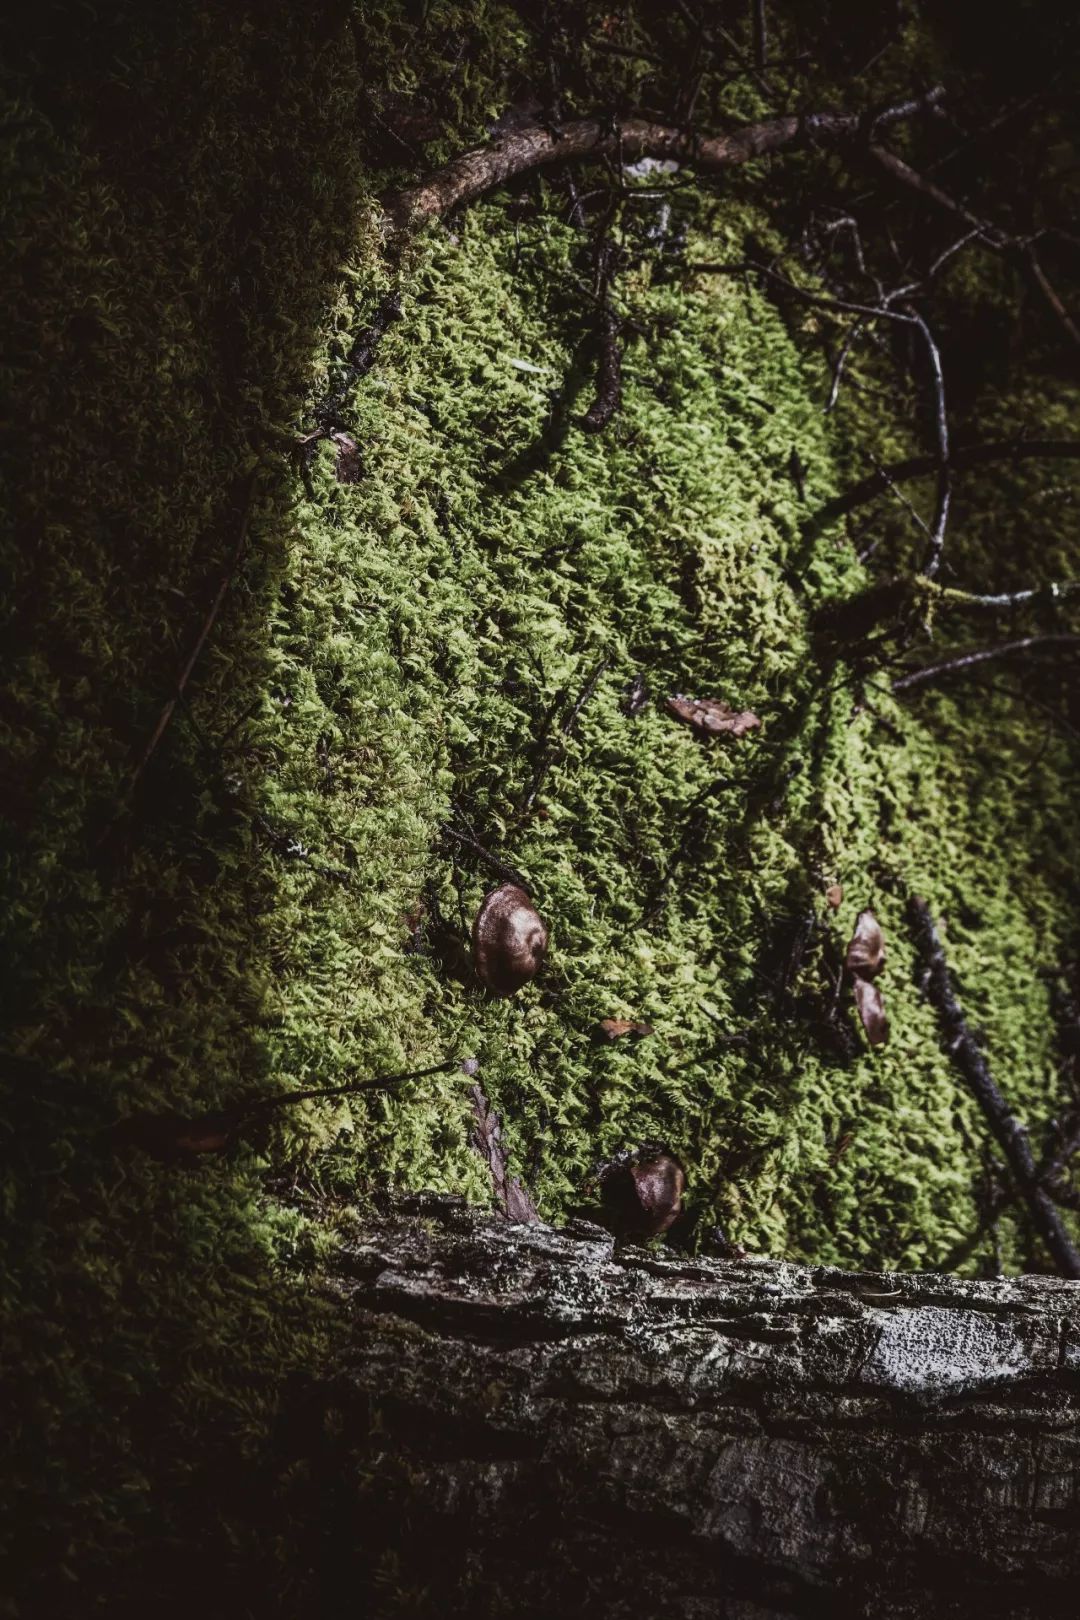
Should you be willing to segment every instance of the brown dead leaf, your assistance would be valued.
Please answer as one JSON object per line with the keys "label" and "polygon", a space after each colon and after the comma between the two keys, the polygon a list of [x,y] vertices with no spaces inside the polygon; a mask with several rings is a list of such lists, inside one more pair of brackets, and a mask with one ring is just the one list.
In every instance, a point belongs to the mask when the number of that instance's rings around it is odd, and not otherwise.
{"label": "brown dead leaf", "polygon": [[888,1022],[880,988],[868,979],[855,978],[854,987],[856,1007],[870,1045],[874,1047],[883,1045],[888,1037]]}
{"label": "brown dead leaf", "polygon": [[137,1147],[161,1160],[185,1161],[191,1155],[222,1152],[229,1147],[236,1129],[236,1119],[227,1111],[220,1111],[193,1118],[186,1117],[173,1113],[153,1114],[147,1113],[131,1116],[119,1122],[115,1129],[115,1139],[124,1145]]}
{"label": "brown dead leaf", "polygon": [[676,695],[665,700],[667,711],[694,729],[699,736],[706,737],[725,734],[738,738],[761,725],[760,718],[750,711],[736,711],[721,700],[708,698],[697,699]]}
{"label": "brown dead leaf", "polygon": [[838,909],[843,900],[843,887],[838,883],[834,883],[827,888],[825,898],[828,905],[833,909]]}
{"label": "brown dead leaf", "polygon": [[653,1026],[643,1022],[613,1018],[604,1018],[597,1027],[602,1038],[610,1042],[629,1035],[639,1038],[653,1034]]}
{"label": "brown dead leaf", "polygon": [[471,1145],[488,1166],[496,1198],[507,1220],[521,1224],[541,1224],[540,1216],[530,1196],[518,1179],[509,1175],[508,1157],[502,1134],[502,1121],[478,1083],[469,1089],[476,1124],[470,1136]]}
{"label": "brown dead leaf", "polygon": [[195,1130],[178,1135],[174,1144],[179,1150],[195,1153],[221,1152],[229,1145],[231,1132],[225,1131],[202,1130]]}
{"label": "brown dead leaf", "polygon": [[357,483],[362,477],[364,472],[359,446],[351,436],[343,432],[336,432],[329,435],[337,450],[335,465],[335,476],[340,483]]}
{"label": "brown dead leaf", "polygon": [[853,934],[848,946],[845,961],[846,969],[858,979],[872,980],[882,969],[885,959],[885,944],[883,932],[873,912],[867,908],[859,913]]}

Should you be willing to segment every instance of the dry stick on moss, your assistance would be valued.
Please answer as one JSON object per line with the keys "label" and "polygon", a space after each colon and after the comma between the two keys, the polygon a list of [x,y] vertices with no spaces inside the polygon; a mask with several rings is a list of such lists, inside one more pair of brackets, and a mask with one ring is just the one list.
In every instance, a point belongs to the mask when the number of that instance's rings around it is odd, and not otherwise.
{"label": "dry stick on moss", "polygon": [[602,246],[600,252],[600,303],[599,330],[600,348],[596,397],[580,423],[585,430],[594,433],[602,431],[609,423],[620,407],[622,395],[621,350],[621,324],[610,303],[613,259],[616,249],[609,239]]}
{"label": "dry stick on moss", "polygon": [[1071,1161],[1080,1150],[1080,1120],[1070,1132],[1065,1135],[1056,1149],[1047,1152],[1038,1168],[1038,1176],[1058,1203],[1065,1202],[1071,1207],[1077,1207],[1077,1200],[1072,1190],[1057,1187]]}
{"label": "dry stick on moss", "polygon": [[1080,646],[1080,634],[1052,633],[1025,637],[991,647],[974,650],[906,674],[893,681],[892,688],[894,693],[947,675],[1035,647],[1058,645],[1071,647]]}
{"label": "dry stick on moss", "polygon": [[1080,1254],[1070,1238],[1058,1212],[1039,1180],[1026,1130],[1008,1106],[992,1076],[984,1054],[968,1028],[966,1018],[954,991],[950,973],[928,904],[913,896],[909,902],[909,917],[922,966],[924,993],[937,1013],[946,1049],[973,1094],[1006,1158],[1037,1231],[1062,1275],[1080,1280]]}
{"label": "dry stick on moss", "polygon": [[643,910],[633,927],[639,928],[653,921],[676,875],[687,856],[696,837],[700,836],[704,830],[705,805],[712,796],[724,790],[747,785],[725,776],[712,779],[693,799],[687,807],[680,839],[664,871],[653,888]]}
{"label": "dry stick on moss", "polygon": [[[605,657],[593,669],[576,701],[561,723],[560,730],[563,736],[568,738],[573,734],[583,709],[595,694],[603,675],[610,663],[610,657]],[[563,754],[561,744],[548,750],[541,759],[518,810],[519,819],[526,816],[531,809],[551,768]]]}
{"label": "dry stick on moss", "polygon": [[523,1224],[542,1224],[540,1215],[531,1196],[521,1180],[510,1173],[509,1158],[502,1132],[502,1118],[492,1106],[479,1083],[470,1087],[470,1097],[475,1123],[469,1139],[473,1149],[487,1166],[500,1212],[508,1221]]}
{"label": "dry stick on moss", "polygon": [[[567,122],[557,131],[538,125],[515,131],[457,157],[416,185],[403,190],[388,199],[384,209],[391,224],[401,230],[440,216],[516,176],[540,167],[604,158],[637,159],[646,156],[689,163],[702,172],[718,171],[788,147],[798,147],[815,140],[837,143],[858,138],[864,126],[860,114],[808,113],[767,119],[723,135],[707,136],[637,117],[614,121],[593,118]],[[944,87],[936,87],[920,98],[884,110],[875,118],[876,127],[903,119],[942,100]]]}
{"label": "dry stick on moss", "polygon": [[443,829],[443,835],[472,851],[491,870],[505,881],[526,889],[530,888],[528,880],[514,868],[503,862],[493,855],[475,838],[447,824]]}
{"label": "dry stick on moss", "polygon": [[389,330],[402,316],[401,293],[395,289],[384,296],[374,311],[371,321],[356,337],[346,358],[343,379],[315,406],[314,415],[319,427],[302,438],[301,447],[310,454],[318,442],[343,425],[341,414],[355,385],[373,368],[380,342]]}
{"label": "dry stick on moss", "polygon": [[459,1069],[471,1062],[456,1057],[422,1069],[381,1075],[332,1087],[312,1088],[297,1092],[290,1092],[256,1100],[248,1105],[240,1105],[243,1110],[242,1117],[246,1118],[256,1112],[270,1111],[310,1100],[336,1097],[384,1089],[418,1079]]}
{"label": "dry stick on moss", "polygon": [[[1061,1185],[1071,1160],[1080,1149],[1080,1124],[1072,1132],[1065,1136],[1057,1150],[1047,1150],[1036,1168],[1036,1181],[1059,1207],[1080,1208],[1080,1194],[1076,1189]],[[1015,1187],[998,1187],[987,1200],[974,1230],[949,1251],[938,1269],[945,1272],[954,1272],[971,1256],[986,1233],[994,1226],[1001,1215],[1015,1204],[1021,1194]]]}
{"label": "dry stick on moss", "polygon": [[236,576],[245,546],[254,504],[259,468],[255,467],[248,476],[242,517],[236,542],[209,608],[192,645],[191,650],[177,677],[173,694],[164,706],[132,773],[130,787],[135,787],[145,771],[163,736],[184,693],[199,657],[214,626],[227,593]]}
{"label": "dry stick on moss", "polygon": [[[697,274],[726,274],[753,273],[759,275],[804,302],[816,307],[841,313],[854,313],[868,319],[887,319],[905,325],[917,324],[912,315],[891,308],[886,300],[877,306],[813,292],[798,285],[772,268],[752,260],[736,261],[707,261],[686,263],[685,270]],[[937,466],[936,457],[932,465]]]}
{"label": "dry stick on moss", "polygon": [[123,1139],[159,1152],[221,1152],[240,1131],[254,1123],[265,1114],[309,1100],[338,1097],[392,1088],[407,1082],[458,1069],[471,1077],[475,1072],[475,1060],[454,1058],[423,1069],[379,1076],[334,1087],[314,1088],[246,1100],[221,1110],[190,1118],[173,1115],[137,1115],[120,1121],[116,1131]]}
{"label": "dry stick on moss", "polygon": [[[866,127],[861,114],[807,113],[764,120],[723,135],[710,136],[636,117],[617,121],[596,118],[577,120],[554,127],[535,125],[500,136],[488,144],[463,153],[420,182],[390,196],[383,207],[388,222],[402,248],[409,232],[519,175],[541,167],[561,165],[580,160],[657,158],[688,163],[707,174],[787,148],[797,148],[816,140],[837,143],[858,139]],[[922,96],[882,110],[872,121],[875,130],[939,103],[945,92],[939,85]],[[617,387],[617,334],[608,320],[605,335],[608,392]],[[372,340],[365,351],[368,366],[387,323],[377,332],[378,319],[369,330]],[[354,367],[354,378],[364,373]]]}

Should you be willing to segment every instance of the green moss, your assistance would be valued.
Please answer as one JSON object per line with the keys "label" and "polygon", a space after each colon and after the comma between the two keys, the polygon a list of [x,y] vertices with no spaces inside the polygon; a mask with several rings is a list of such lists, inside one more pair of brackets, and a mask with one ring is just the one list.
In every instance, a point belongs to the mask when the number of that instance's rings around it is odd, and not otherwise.
{"label": "green moss", "polygon": [[[302,470],[294,445],[387,284],[373,195],[396,174],[379,120],[397,97],[431,86],[426,162],[480,135],[533,48],[509,9],[431,6],[421,26],[398,10],[311,21],[278,6],[228,23],[202,11],[152,26],[130,13],[93,38],[48,40],[11,80],[6,173],[16,257],[8,385],[24,426],[6,627],[4,1009],[13,1066],[5,1079],[5,1352],[21,1414],[8,1433],[33,1576],[18,1589],[57,1605],[51,1573],[131,1564],[130,1591],[156,1592],[154,1568],[221,1511],[207,1559],[256,1548],[271,1508],[259,1474],[290,1372],[310,1372],[332,1345],[308,1274],[334,1240],[337,1207],[391,1186],[490,1193],[468,1140],[465,1083],[451,1072],[387,1093],[302,1106],[228,1159],[184,1169],[118,1149],[110,1127],[130,1112],[216,1108],[257,1087],[276,1093],[476,1055],[521,1171],[550,1219],[574,1207],[600,1157],[643,1138],[663,1137],[688,1160],[694,1210],[762,1251],[849,1265],[934,1265],[973,1228],[987,1132],[942,1052],[916,983],[902,913],[908,891],[930,898],[1003,1090],[1031,1124],[1060,1107],[1045,967],[1076,955],[1074,764],[1058,731],[996,686],[959,684],[905,704],[814,651],[812,609],[867,583],[844,534],[809,532],[806,515],[876,455],[910,449],[910,406],[872,352],[857,354],[836,418],[824,417],[819,313],[784,314],[738,279],[685,276],[642,249],[619,287],[629,328],[623,409],[602,437],[579,428],[593,377],[581,244],[547,183],[487,201],[419,242],[405,271],[405,313],[347,407],[364,476],[339,484],[329,443]],[[962,485],[949,544],[955,584],[985,590],[1075,574],[1074,474],[1027,465]],[[523,873],[554,933],[550,970],[513,1001],[492,1003],[458,974],[454,957],[490,879],[469,838]],[[821,1035],[837,953],[865,903],[887,929],[890,1046],[840,1062]],[[259,467],[245,559],[187,694],[135,792],[131,774],[235,546],[249,469]],[[720,205],[686,195],[690,258],[737,257],[748,234],[771,240],[749,173]],[[975,402],[969,424],[1064,430],[1072,389],[1044,382]],[[672,691],[716,695],[760,714],[760,732],[705,746],[662,710]],[[910,566],[910,520],[881,506],[875,564]],[[597,1044],[594,1025],[606,1015],[647,1019],[656,1033],[639,1043]],[[1026,1230],[1006,1216],[1001,1240],[1009,1267],[1039,1261]],[[84,47],[110,91],[95,107],[82,80]],[[634,719],[623,698],[641,672],[654,700]],[[301,1464],[272,1483],[288,1503],[304,1499]],[[969,621],[941,606],[937,634],[963,636]],[[806,469],[806,506],[787,471],[793,447]]]}

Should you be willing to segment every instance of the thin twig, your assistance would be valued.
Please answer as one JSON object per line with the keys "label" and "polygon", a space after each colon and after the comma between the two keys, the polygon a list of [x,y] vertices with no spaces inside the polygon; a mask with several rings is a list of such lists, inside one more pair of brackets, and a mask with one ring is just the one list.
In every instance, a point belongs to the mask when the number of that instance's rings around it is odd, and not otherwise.
{"label": "thin twig", "polygon": [[310,455],[319,440],[328,437],[334,429],[343,427],[342,412],[354,387],[373,368],[380,344],[389,330],[402,316],[401,294],[396,288],[384,296],[373,313],[370,323],[358,333],[347,355],[341,378],[315,407],[314,414],[318,428],[302,437],[301,445]]}
{"label": "thin twig", "polygon": [[[937,456],[918,455],[906,458],[879,468],[821,507],[811,520],[815,527],[822,526],[871,501],[895,484],[930,475],[938,471]],[[997,462],[1017,462],[1028,459],[1080,459],[1080,439],[1050,439],[1032,438],[972,445],[952,449],[950,460],[953,470],[964,470]]]}
{"label": "thin twig", "polygon": [[527,879],[513,867],[501,861],[493,855],[475,838],[451,826],[445,826],[442,831],[445,836],[473,851],[496,875],[511,883],[524,888],[529,888]]}
{"label": "thin twig", "polygon": [[931,535],[930,527],[901,488],[888,474],[888,470],[880,465],[875,458],[871,458],[879,474],[885,481],[888,487],[895,497],[905,508],[909,514],[927,537]]}
{"label": "thin twig", "polygon": [[[606,655],[591,672],[578,698],[560,725],[560,731],[565,738],[571,736],[582,711],[595,693],[602,677],[611,660]],[[541,758],[528,789],[518,808],[518,816],[523,817],[529,813],[541,789],[549,771],[562,755],[561,746],[547,751]]]}
{"label": "thin twig", "polygon": [[257,465],[248,476],[242,517],[234,547],[205,617],[195,638],[188,656],[178,675],[172,695],[162,709],[132,773],[130,785],[133,789],[140,780],[165,733],[216,621],[226,595],[236,575],[244,550],[253,510],[259,470]]}
{"label": "thin twig", "polygon": [[894,180],[918,193],[941,209],[960,219],[973,228],[972,234],[980,236],[988,248],[1011,258],[1027,270],[1046,303],[1074,345],[1080,346],[1080,328],[1071,316],[1047,275],[1032,245],[982,219],[966,206],[902,160],[888,149],[876,144],[870,144],[870,155]]}
{"label": "thin twig", "polygon": [[914,316],[891,309],[887,303],[870,305],[815,293],[801,287],[770,267],[750,260],[741,261],[690,262],[684,267],[688,272],[699,274],[728,274],[751,273],[760,275],[808,304],[840,313],[854,313],[867,319],[887,319],[906,325],[915,324]]}
{"label": "thin twig", "polygon": [[617,413],[622,397],[621,344],[621,324],[609,300],[617,251],[612,240],[608,237],[600,243],[597,254],[597,296],[599,304],[599,345],[600,351],[595,399],[582,419],[581,426],[593,433],[602,431]]}
{"label": "thin twig", "polygon": [[934,395],[934,420],[938,451],[936,507],[932,524],[928,550],[922,571],[925,577],[933,579],[940,565],[952,493],[951,470],[949,460],[949,434],[943,370],[938,346],[925,319],[913,306],[908,306],[908,312],[922,335],[929,359]]}
{"label": "thin twig", "polygon": [[715,778],[696,794],[688,806],[680,840],[665,870],[654,887],[635,925],[641,927],[650,922],[656,915],[677,872],[688,852],[693,838],[702,831],[701,823],[706,802],[714,795],[723,790],[740,786],[734,779],[725,776]]}
{"label": "thin twig", "polygon": [[767,61],[767,48],[768,42],[767,23],[764,0],[752,0],[752,28],[755,65],[759,72],[765,69]]}
{"label": "thin twig", "polygon": [[1029,636],[988,648],[978,649],[920,669],[904,675],[893,681],[892,692],[904,690],[948,674],[975,666],[1035,647],[1053,645],[1080,646],[1080,635],[1060,633]]}
{"label": "thin twig", "polygon": [[244,1109],[244,1118],[250,1117],[253,1112],[261,1112],[295,1104],[303,1101],[357,1094],[372,1090],[381,1090],[410,1081],[462,1068],[461,1058],[453,1058],[423,1069],[387,1075],[380,1075],[367,1079],[327,1088],[312,1088],[297,1092],[288,1092],[255,1101]]}
{"label": "thin twig", "polygon": [[605,656],[594,668],[573,707],[562,723],[561,729],[564,735],[571,736],[584,708],[594,695],[601,679],[610,663],[610,657]]}
{"label": "thin twig", "polygon": [[909,916],[924,971],[923,990],[938,1015],[945,1047],[979,1105],[1007,1161],[1037,1231],[1063,1276],[1080,1280],[1080,1256],[1046,1190],[1040,1185],[1026,1130],[1008,1106],[990,1072],[985,1056],[971,1033],[953,987],[951,976],[929,906],[925,901],[913,896],[909,902]]}
{"label": "thin twig", "polygon": [[1080,328],[1067,310],[1058,293],[1049,279],[1033,246],[1028,245],[1024,253],[1032,278],[1061,325],[1076,346],[1080,346]]}
{"label": "thin twig", "polygon": [[314,1088],[245,1099],[226,1108],[190,1118],[174,1114],[139,1114],[122,1119],[115,1128],[117,1138],[165,1157],[220,1152],[229,1146],[236,1135],[267,1113],[310,1100],[339,1097],[392,1088],[411,1081],[459,1069],[471,1078],[479,1067],[474,1059],[453,1058],[422,1069],[378,1076],[337,1086]]}
{"label": "thin twig", "polygon": [[470,1088],[470,1098],[475,1124],[469,1138],[471,1146],[487,1166],[500,1213],[509,1221],[521,1224],[542,1224],[540,1215],[530,1194],[519,1178],[510,1174],[509,1157],[503,1135],[502,1118],[492,1106],[478,1082]]}
{"label": "thin twig", "polygon": [[831,385],[825,408],[825,414],[829,414],[836,405],[843,373],[852,348],[864,328],[865,320],[860,318],[853,322],[845,338],[834,366]]}
{"label": "thin twig", "polygon": [[1080,581],[1067,581],[1005,593],[977,594],[954,588],[938,588],[935,592],[936,599],[951,606],[981,610],[992,610],[1013,609],[1044,600],[1051,603],[1080,589]]}

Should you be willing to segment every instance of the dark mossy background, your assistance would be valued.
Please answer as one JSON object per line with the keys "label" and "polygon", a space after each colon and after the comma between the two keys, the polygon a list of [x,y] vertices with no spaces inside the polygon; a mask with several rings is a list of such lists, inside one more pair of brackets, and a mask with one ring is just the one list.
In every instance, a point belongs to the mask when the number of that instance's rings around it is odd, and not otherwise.
{"label": "dark mossy background", "polygon": [[[363,476],[340,484],[329,443],[303,466],[295,446],[392,278],[380,245],[378,195],[481,137],[506,107],[559,79],[565,107],[664,105],[691,43],[673,8],[289,5],[41,7],[7,32],[3,150],[6,230],[3,853],[3,1273],[7,1562],[0,1614],[132,1612],[171,1589],[224,1612],[303,1612],[329,1510],[285,1420],[292,1390],[333,1354],[334,1320],[313,1283],[350,1205],[391,1187],[490,1193],[470,1148],[464,1081],[450,1072],[389,1095],[302,1107],[231,1156],[184,1168],[116,1147],[112,1126],[133,1111],[214,1109],[257,1086],[273,1093],[476,1055],[522,1172],[548,1218],[574,1207],[599,1157],[659,1135],[687,1159],[694,1211],[761,1252],[852,1265],[934,1266],[975,1227],[987,1133],[942,1053],[915,983],[902,906],[912,889],[930,898],[1002,1088],[1032,1126],[1063,1108],[1051,972],[1077,956],[1075,751],[1046,709],[1078,711],[1067,666],[1042,664],[941,688],[901,706],[814,655],[812,608],[910,563],[919,541],[901,507],[879,504],[859,545],[879,541],[868,573],[843,527],[812,533],[809,513],[878,457],[927,445],[922,395],[879,350],[859,350],[837,412],[824,415],[831,318],[684,266],[785,246],[815,185],[868,186],[815,153],[755,166],[706,195],[680,176],[670,218],[645,194],[624,208],[625,408],[602,438],[576,425],[592,388],[587,251],[557,180],[530,180],[427,232],[404,266],[404,313],[346,408]],[[942,74],[973,125],[1071,45],[1046,6],[1029,6],[1002,38],[955,6],[909,18],[877,69],[852,78],[878,40],[864,8],[833,7],[825,50],[809,8],[789,7],[784,25],[818,41],[805,92],[813,105],[862,105]],[[1001,260],[959,258],[941,293],[956,434],[1075,432],[1073,372],[1056,329]],[[993,591],[1077,575],[1077,481],[1064,462],[966,477],[949,535],[949,584]],[[455,949],[490,878],[449,823],[521,870],[554,929],[550,971],[513,1002],[490,1004],[456,972]],[[819,1027],[837,951],[866,903],[889,935],[889,1048],[838,1052]],[[1057,205],[1068,207],[1074,133],[1055,114],[962,181],[987,206],[1060,169]],[[623,699],[640,671],[656,697],[685,689],[755,708],[765,724],[752,738],[704,747],[653,704],[631,719]],[[233,553],[253,472],[255,495],[243,561],[184,702],[134,793],[131,772]],[[718,72],[703,91],[701,122],[760,113],[757,91]],[[1007,1268],[1044,1264],[1024,1225],[1004,1217],[999,1240]],[[603,1016],[645,1018],[656,1032],[640,1044],[597,1045]],[[939,610],[940,645],[971,638],[971,622]],[[559,752],[529,813],[521,808],[553,737]],[[560,729],[597,667],[600,681],[568,737]],[[804,504],[787,470],[793,446],[807,470]]]}

